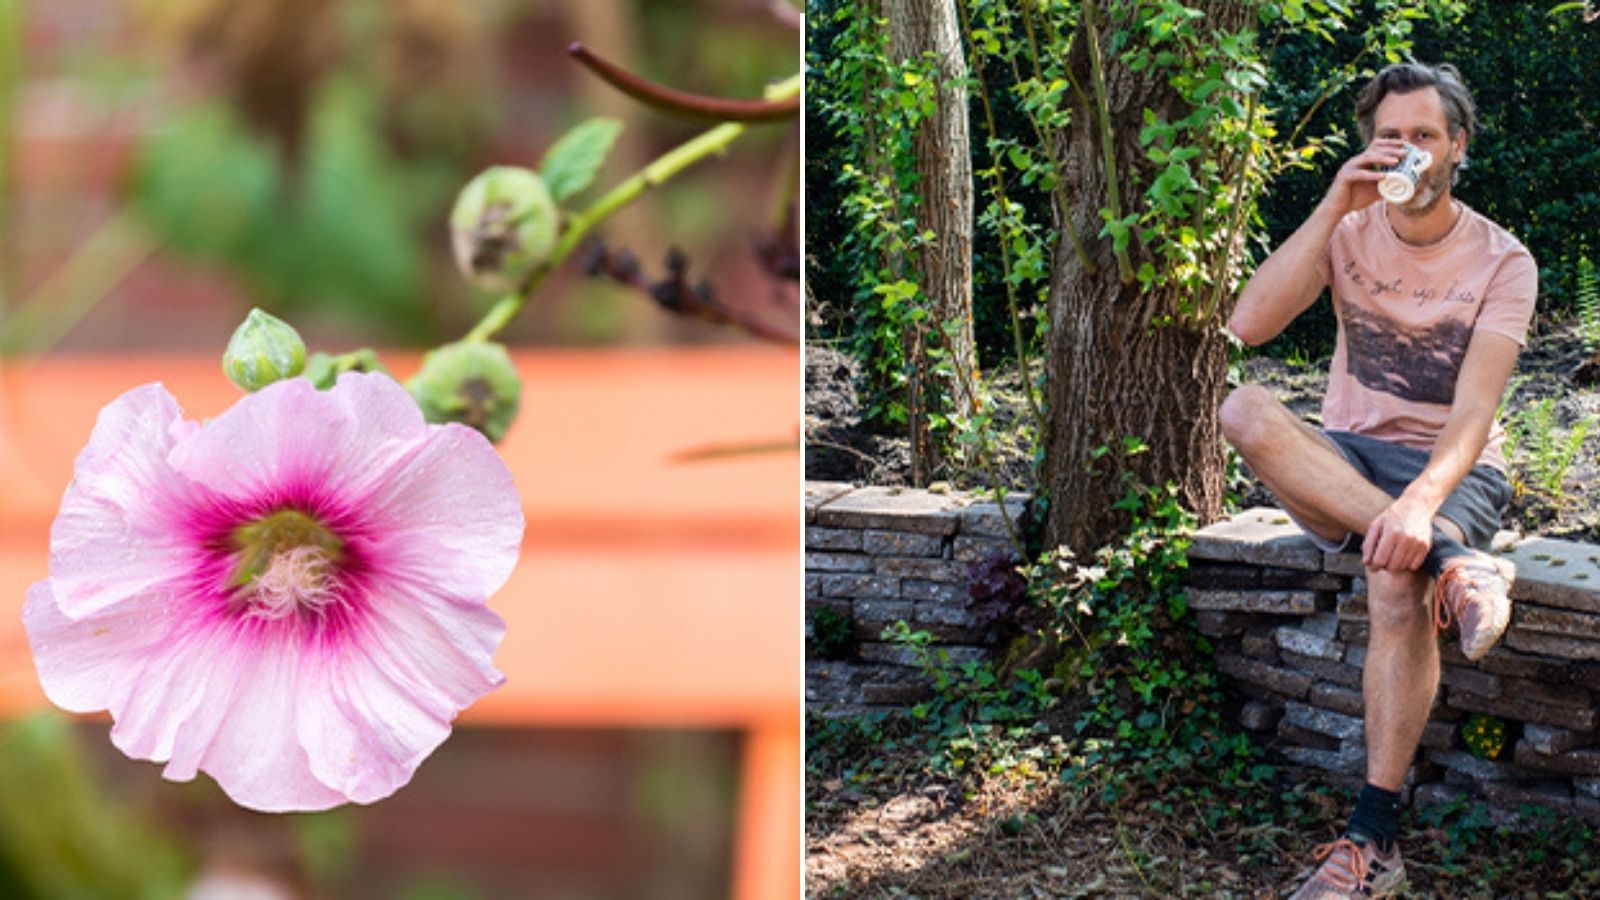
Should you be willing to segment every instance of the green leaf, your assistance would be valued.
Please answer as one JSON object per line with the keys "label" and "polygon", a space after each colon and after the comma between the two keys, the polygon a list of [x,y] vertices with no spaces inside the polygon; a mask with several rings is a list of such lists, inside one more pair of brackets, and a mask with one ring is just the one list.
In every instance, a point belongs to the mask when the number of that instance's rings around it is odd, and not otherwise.
{"label": "green leaf", "polygon": [[570,130],[551,146],[541,163],[540,172],[554,198],[560,202],[582,191],[590,185],[622,128],[620,120],[605,118],[592,118]]}

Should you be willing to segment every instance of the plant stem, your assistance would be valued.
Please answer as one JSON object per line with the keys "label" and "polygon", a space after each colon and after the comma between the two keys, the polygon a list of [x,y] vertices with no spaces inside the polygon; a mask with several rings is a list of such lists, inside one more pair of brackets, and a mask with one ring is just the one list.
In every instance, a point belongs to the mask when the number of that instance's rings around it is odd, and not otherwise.
{"label": "plant stem", "polygon": [[[712,155],[720,155],[749,128],[744,123],[730,122],[713,127],[662,155],[600,197],[586,209],[571,216],[548,259],[533,270],[515,292],[502,298],[464,338],[463,342],[480,342],[488,340],[509,324],[548,277],[581,243],[590,231],[620,210],[641,197],[649,189],[663,184],[687,168]],[[768,91],[769,98],[778,99],[797,94],[800,87],[800,75],[796,74]]]}
{"label": "plant stem", "polygon": [[[1212,295],[1203,308],[1197,311],[1197,324],[1203,325],[1218,312],[1223,301],[1225,287],[1229,287],[1229,275],[1235,250],[1235,243],[1244,218],[1243,209],[1251,162],[1250,144],[1246,142],[1235,187],[1233,215],[1229,219],[1227,236],[1223,244],[1220,262],[1215,273]],[[1252,92],[1247,101],[1245,122],[1247,131],[1253,124],[1257,95]]]}
{"label": "plant stem", "polygon": [[[1096,27],[1097,11],[1093,0],[1084,0],[1081,27],[1086,28],[1087,48],[1091,69],[1092,85],[1100,129],[1110,214],[1113,222],[1120,221],[1122,217],[1114,143],[1111,127],[1109,105]],[[1118,267],[1119,277],[1124,284],[1134,281],[1134,272],[1125,248],[1119,249],[1113,248]]]}
{"label": "plant stem", "polygon": [[21,37],[20,0],[0,0],[0,320],[4,319],[12,284],[12,252],[15,242],[10,237],[10,218],[11,178],[15,119],[15,94],[20,81]]}
{"label": "plant stem", "polygon": [[[1047,425],[1034,392],[1030,374],[1032,369],[1026,347],[1012,273],[1009,243],[1003,227],[997,225],[997,237],[1001,255],[1008,308],[1017,357],[1023,373],[1023,389],[1039,435],[1045,434]],[[992,106],[975,43],[971,38],[970,14],[964,1],[958,7],[966,43],[972,50],[972,60],[969,66],[973,74],[992,147],[998,140],[998,132]],[[993,189],[1000,203],[1002,216],[1009,215],[1010,204],[1006,194],[1004,179],[1000,171],[1000,162],[997,157],[993,161]],[[1029,31],[1031,44],[1032,32],[1031,25]]]}
{"label": "plant stem", "polygon": [[54,272],[32,293],[0,330],[0,353],[47,350],[62,338],[85,317],[127,276],[160,248],[161,242],[148,234],[131,211],[125,208],[116,211]]}

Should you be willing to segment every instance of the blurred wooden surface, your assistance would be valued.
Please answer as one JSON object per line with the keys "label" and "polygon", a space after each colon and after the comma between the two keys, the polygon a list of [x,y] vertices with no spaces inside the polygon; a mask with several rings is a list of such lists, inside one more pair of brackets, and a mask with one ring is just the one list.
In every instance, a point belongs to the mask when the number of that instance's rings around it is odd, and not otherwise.
{"label": "blurred wooden surface", "polygon": [[[515,356],[526,386],[521,416],[501,448],[519,487],[528,525],[518,569],[490,603],[509,623],[497,660],[508,683],[462,714],[461,723],[531,727],[681,727],[738,730],[746,734],[734,896],[779,899],[799,895],[801,676],[799,362],[796,351],[739,347],[679,350],[534,351]],[[15,717],[43,706],[19,615],[26,588],[47,574],[49,526],[99,409],[124,390],[151,381],[163,381],[191,419],[215,415],[239,396],[211,356],[70,356],[0,360],[0,716]],[[384,355],[400,378],[415,370],[416,355]]]}

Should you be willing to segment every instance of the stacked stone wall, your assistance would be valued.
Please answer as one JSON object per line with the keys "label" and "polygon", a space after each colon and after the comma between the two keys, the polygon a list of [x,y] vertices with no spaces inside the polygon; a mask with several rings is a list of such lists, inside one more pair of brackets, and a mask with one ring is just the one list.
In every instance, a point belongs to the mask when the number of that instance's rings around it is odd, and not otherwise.
{"label": "stacked stone wall", "polygon": [[[1442,681],[1407,788],[1421,805],[1471,795],[1508,811],[1530,802],[1600,822],[1600,587],[1600,546],[1503,533],[1496,539],[1496,551],[1517,565],[1512,623],[1502,642],[1476,664],[1464,659],[1451,632],[1441,638]],[[1362,670],[1368,639],[1365,578],[1359,555],[1320,552],[1280,510],[1258,509],[1200,531],[1191,549],[1186,591],[1200,630],[1215,642],[1217,668],[1236,705],[1237,720],[1285,761],[1329,773],[1334,780],[1359,785],[1364,771]],[[1474,713],[1493,718],[1504,726],[1504,749],[1493,760],[1470,752],[1462,727]]]}
{"label": "stacked stone wall", "polygon": [[[1517,564],[1512,623],[1503,641],[1477,664],[1463,658],[1451,633],[1441,639],[1442,681],[1406,791],[1420,805],[1473,796],[1509,812],[1528,802],[1600,823],[1600,546],[1505,534],[1497,537],[1495,550]],[[1256,509],[1197,533],[1184,583],[1200,630],[1211,640],[1232,715],[1282,763],[1315,771],[1317,779],[1358,785],[1364,770],[1362,670],[1367,646],[1366,584],[1359,556],[1319,551],[1278,509]],[[807,708],[823,714],[902,708],[928,695],[911,653],[879,637],[896,620],[929,632],[956,662],[991,654],[975,621],[966,589],[970,561],[1013,551],[996,504],[962,494],[810,482],[806,489]],[[810,625],[821,608],[850,621],[857,647],[847,660],[820,659]],[[1492,760],[1472,753],[1462,727],[1476,713],[1504,726],[1504,750]],[[1013,519],[1020,517],[1025,499],[1014,495],[1006,500]]]}
{"label": "stacked stone wall", "polygon": [[[883,641],[883,630],[898,621],[928,632],[955,663],[983,658],[988,650],[967,589],[970,564],[998,554],[1016,558],[999,505],[972,495],[816,482],[806,484],[806,569],[807,705],[814,710],[841,713],[901,708],[926,696],[927,690],[910,648]],[[823,609],[851,623],[855,646],[847,659],[823,659],[813,627]],[[1012,494],[1005,499],[1013,523],[1020,520],[1027,498]]]}

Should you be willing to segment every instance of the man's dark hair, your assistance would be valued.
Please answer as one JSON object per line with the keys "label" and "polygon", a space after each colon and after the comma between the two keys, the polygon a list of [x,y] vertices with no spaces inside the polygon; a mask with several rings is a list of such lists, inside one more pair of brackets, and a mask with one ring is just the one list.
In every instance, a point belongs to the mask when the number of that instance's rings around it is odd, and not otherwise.
{"label": "man's dark hair", "polygon": [[[1449,63],[1430,65],[1412,62],[1388,65],[1369,81],[1357,99],[1355,110],[1358,127],[1364,143],[1370,144],[1375,132],[1374,118],[1376,109],[1384,98],[1391,93],[1405,94],[1431,86],[1438,91],[1446,119],[1449,137],[1453,140],[1464,131],[1469,140],[1477,133],[1477,120],[1474,103],[1458,69]],[[1458,169],[1467,165],[1464,155]]]}

